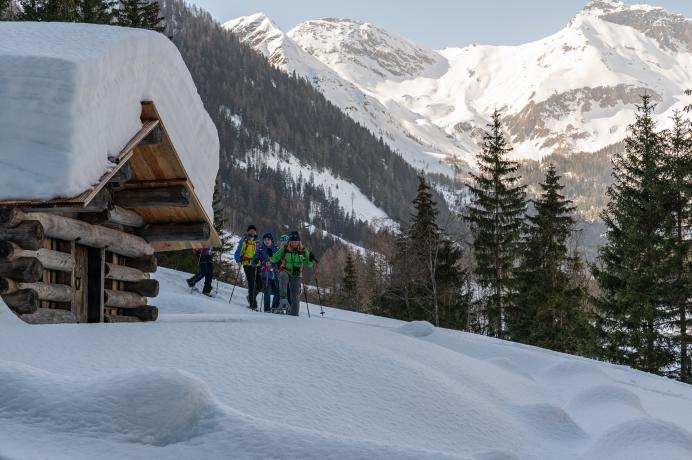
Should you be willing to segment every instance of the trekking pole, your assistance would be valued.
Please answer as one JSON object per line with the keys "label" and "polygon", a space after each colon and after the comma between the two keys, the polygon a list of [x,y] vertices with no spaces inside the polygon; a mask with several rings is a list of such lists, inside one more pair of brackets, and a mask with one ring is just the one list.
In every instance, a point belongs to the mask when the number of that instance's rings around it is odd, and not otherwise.
{"label": "trekking pole", "polygon": [[[265,301],[265,295],[267,295],[269,276],[269,262],[268,260],[265,264],[265,271],[264,269],[265,275],[265,283],[263,291],[263,307],[264,309]],[[272,301],[271,295],[269,299],[270,304]],[[271,307],[270,310],[271,312]]]}
{"label": "trekking pole", "polygon": [[219,281],[221,277],[224,272],[223,253],[223,243],[219,252],[219,272],[217,275],[216,288],[215,292],[215,296],[218,295],[219,285]]}
{"label": "trekking pole", "polygon": [[301,276],[301,284],[305,295],[305,299],[307,311],[308,313],[308,317],[311,318],[308,301],[307,296],[307,289],[305,288],[305,284],[303,279]]}
{"label": "trekking pole", "polygon": [[[259,265],[256,265],[255,268],[253,278],[253,286],[252,293],[250,293],[250,301],[251,305],[253,304],[256,306],[256,293],[258,287],[257,278],[259,270]],[[256,307],[255,311],[259,311],[259,307]]]}
{"label": "trekking pole", "polygon": [[239,282],[241,271],[241,266],[239,266],[235,282],[233,286],[232,292],[228,303],[230,304],[232,300],[236,286]]}
{"label": "trekking pole", "polygon": [[316,288],[317,288],[318,299],[320,306],[320,313],[323,317],[325,313],[323,309],[323,305],[317,276],[317,266],[313,274],[313,275],[315,279]]}

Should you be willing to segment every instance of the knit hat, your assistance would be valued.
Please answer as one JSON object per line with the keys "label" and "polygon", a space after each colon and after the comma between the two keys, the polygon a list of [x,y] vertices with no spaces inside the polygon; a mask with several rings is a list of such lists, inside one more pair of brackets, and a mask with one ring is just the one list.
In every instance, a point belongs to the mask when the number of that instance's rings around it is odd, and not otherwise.
{"label": "knit hat", "polygon": [[272,242],[274,241],[273,234],[270,232],[268,232],[264,234],[262,238],[263,240],[268,238],[268,239],[272,240]]}
{"label": "knit hat", "polygon": [[289,234],[289,241],[301,241],[299,233],[296,231],[294,231]]}
{"label": "knit hat", "polygon": [[257,229],[255,225],[254,224],[250,224],[247,228],[247,231],[253,230],[257,231]]}

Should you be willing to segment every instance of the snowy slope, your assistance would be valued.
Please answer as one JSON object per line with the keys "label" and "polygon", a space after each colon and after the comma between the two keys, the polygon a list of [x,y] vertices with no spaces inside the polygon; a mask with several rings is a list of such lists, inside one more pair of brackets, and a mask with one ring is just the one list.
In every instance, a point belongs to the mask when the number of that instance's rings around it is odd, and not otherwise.
{"label": "snowy slope", "polygon": [[[374,133],[379,128],[391,134],[390,145],[407,155],[408,147],[393,140],[412,137],[430,146],[426,151],[441,158],[452,155],[470,163],[479,148],[480,130],[485,128],[491,112],[497,107],[503,112],[508,133],[515,148],[514,157],[537,159],[554,152],[595,151],[622,140],[627,124],[633,120],[634,105],[646,88],[658,104],[658,119],[665,125],[670,114],[684,105],[683,92],[692,82],[692,21],[659,8],[643,5],[628,6],[615,0],[593,0],[560,31],[541,40],[518,46],[471,46],[432,51],[368,23],[332,18],[309,21],[298,25],[285,36],[275,30],[271,36],[281,37],[282,45],[274,49],[273,56],[292,56],[286,69],[299,69],[303,63],[318,61],[366,95],[368,107],[375,100],[385,106],[393,120],[387,124],[378,118],[376,127],[366,124]],[[324,95],[358,120],[359,105],[346,104],[334,91],[323,89]],[[257,48],[263,34],[249,21],[245,21],[242,36],[254,36],[248,42]]]}
{"label": "snowy slope", "polygon": [[689,459],[692,455],[692,387],[624,368],[469,334],[436,329],[426,323],[407,323],[331,309],[321,319],[312,305],[313,318],[294,318],[251,312],[240,305],[246,291],[237,288],[232,306],[227,303],[231,287],[221,284],[218,300],[192,296],[184,287],[184,274],[162,269],[157,274],[163,292],[157,300],[162,315],[157,323],[29,326],[12,321],[0,305],[0,458],[103,459],[214,459],[289,458],[312,459],[417,459],[532,460]]}
{"label": "snowy slope", "polygon": [[150,100],[154,102],[202,203],[210,215],[214,184],[219,158],[219,143],[216,128],[205,110],[189,72],[175,46],[162,34],[140,29],[84,24],[20,22],[0,22],[0,199],[45,199],[74,196],[90,188],[113,166],[112,160],[141,127],[140,117],[142,101]]}
{"label": "snowy slope", "polygon": [[[356,218],[367,222],[375,228],[385,227],[390,228],[396,225],[382,209],[377,206],[354,184],[344,179],[338,177],[329,169],[320,169],[303,163],[294,155],[283,150],[278,144],[274,144],[270,150],[265,153],[257,150],[248,152],[248,161],[256,167],[260,164],[276,171],[283,170],[297,182],[302,179],[316,187],[322,187],[327,195],[336,199],[344,212],[352,214]],[[248,162],[239,161],[237,166],[245,170],[248,166]]]}

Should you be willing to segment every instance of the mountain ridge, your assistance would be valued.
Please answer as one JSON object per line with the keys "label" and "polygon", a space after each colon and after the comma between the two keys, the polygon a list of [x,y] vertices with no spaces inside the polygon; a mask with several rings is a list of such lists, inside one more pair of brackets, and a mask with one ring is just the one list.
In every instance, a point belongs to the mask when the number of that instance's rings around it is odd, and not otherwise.
{"label": "mountain ridge", "polygon": [[[283,35],[310,57],[328,67],[341,81],[354,86],[364,95],[363,104],[385,108],[391,119],[387,124],[375,116],[369,125],[357,117],[364,107],[343,104],[334,93],[319,88],[330,100],[397,150],[414,166],[433,173],[453,174],[446,160],[456,160],[471,164],[479,148],[478,139],[490,112],[495,108],[502,110],[510,139],[515,148],[513,156],[518,159],[539,159],[554,153],[567,154],[578,151],[594,152],[623,139],[627,124],[633,119],[634,105],[643,91],[650,91],[659,105],[657,118],[664,126],[670,113],[683,106],[681,99],[686,83],[692,80],[692,24],[690,20],[659,7],[626,4],[613,0],[592,0],[561,29],[548,37],[524,44],[509,46],[479,45],[430,50],[366,22],[329,18],[305,21]],[[413,139],[413,143],[396,142],[401,139]]]}

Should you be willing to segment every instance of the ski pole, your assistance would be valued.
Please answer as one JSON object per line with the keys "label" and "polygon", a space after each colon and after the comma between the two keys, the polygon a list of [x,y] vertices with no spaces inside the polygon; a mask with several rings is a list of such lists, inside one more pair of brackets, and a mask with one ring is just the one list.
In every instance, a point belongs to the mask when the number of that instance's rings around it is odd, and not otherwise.
{"label": "ski pole", "polygon": [[302,277],[301,278],[301,283],[305,296],[305,301],[308,314],[308,317],[311,318],[308,301],[307,296],[307,290],[305,287],[304,281]]}
{"label": "ski pole", "polygon": [[313,274],[313,275],[315,279],[316,288],[317,288],[318,299],[320,306],[320,313],[323,317],[325,313],[323,309],[323,305],[317,276],[317,266]]}
{"label": "ski pole", "polygon": [[241,271],[241,266],[239,266],[235,282],[233,286],[232,292],[228,303],[230,304],[232,300],[236,286],[239,282]]}
{"label": "ski pole", "polygon": [[219,280],[223,272],[223,247],[222,247],[219,253],[219,272],[217,275],[216,287],[215,292],[215,296],[218,295],[219,284]]}

